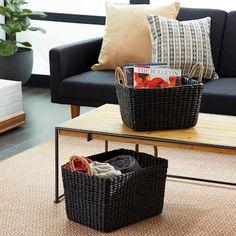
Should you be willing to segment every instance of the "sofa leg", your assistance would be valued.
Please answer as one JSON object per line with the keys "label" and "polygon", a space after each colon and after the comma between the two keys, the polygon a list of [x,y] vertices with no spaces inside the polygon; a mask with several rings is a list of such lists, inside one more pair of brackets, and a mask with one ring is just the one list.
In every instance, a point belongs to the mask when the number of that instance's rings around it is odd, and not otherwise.
{"label": "sofa leg", "polygon": [[76,105],[71,105],[71,118],[74,118],[80,115],[80,106]]}

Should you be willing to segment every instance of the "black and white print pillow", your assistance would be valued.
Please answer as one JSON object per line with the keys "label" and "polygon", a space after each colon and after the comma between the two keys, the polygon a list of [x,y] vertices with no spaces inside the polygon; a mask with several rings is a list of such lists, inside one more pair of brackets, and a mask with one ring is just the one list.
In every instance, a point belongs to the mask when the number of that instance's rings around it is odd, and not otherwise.
{"label": "black and white print pillow", "polygon": [[214,66],[211,52],[210,35],[210,30],[211,18],[209,17],[204,18],[195,20],[184,21],[180,21],[159,16],[151,14],[147,14],[147,18],[149,23],[149,27],[152,41],[152,62],[166,62],[170,68],[181,68],[183,76],[187,76],[191,69],[194,64],[198,62],[202,62],[204,66],[203,78],[210,79],[217,79],[218,77]]}

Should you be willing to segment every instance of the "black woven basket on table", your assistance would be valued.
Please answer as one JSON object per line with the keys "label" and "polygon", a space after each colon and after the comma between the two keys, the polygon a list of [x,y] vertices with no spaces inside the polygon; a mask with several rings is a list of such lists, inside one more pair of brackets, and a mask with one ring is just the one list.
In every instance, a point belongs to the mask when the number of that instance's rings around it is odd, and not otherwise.
{"label": "black woven basket on table", "polygon": [[187,128],[195,126],[197,123],[200,107],[203,88],[202,77],[203,71],[203,67],[201,63],[197,63],[192,69],[189,77],[191,78],[198,68],[199,71],[198,81],[190,79],[185,79],[186,85],[166,88],[151,88],[137,89],[127,86],[125,75],[119,66],[115,71],[116,87],[116,91],[120,108],[120,111],[123,122],[129,127],[137,131],[146,131],[166,129],[172,129]]}
{"label": "black woven basket on table", "polygon": [[103,178],[96,176],[89,176],[88,174],[79,172],[73,172],[63,165],[61,168],[62,172],[67,217],[71,220],[85,225],[100,231],[107,232],[117,229],[121,227],[141,220],[161,213],[163,208],[165,186],[168,161],[162,158],[158,158],[145,153],[140,153],[130,150],[122,149],[115,150],[90,156],[92,160],[101,162],[112,158],[119,155],[132,155],[138,161],[142,168],[140,171],[134,171],[110,178]]}

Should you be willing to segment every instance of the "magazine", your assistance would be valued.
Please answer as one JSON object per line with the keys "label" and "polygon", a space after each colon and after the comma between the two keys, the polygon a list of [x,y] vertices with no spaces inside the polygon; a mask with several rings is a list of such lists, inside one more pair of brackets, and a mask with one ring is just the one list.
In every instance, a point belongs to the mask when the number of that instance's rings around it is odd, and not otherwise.
{"label": "magazine", "polygon": [[143,67],[142,66],[146,67],[146,66],[154,68],[158,68],[161,67],[163,68],[168,66],[167,63],[163,63],[161,62],[159,63],[132,63],[126,64],[123,66],[127,81],[127,85],[133,87],[134,85],[134,66],[139,66]]}
{"label": "magazine", "polygon": [[133,82],[134,88],[152,88],[163,87],[161,88],[178,86],[180,82],[181,76],[181,69],[173,69],[165,67],[152,65],[142,66],[144,65],[134,65],[133,72]]}

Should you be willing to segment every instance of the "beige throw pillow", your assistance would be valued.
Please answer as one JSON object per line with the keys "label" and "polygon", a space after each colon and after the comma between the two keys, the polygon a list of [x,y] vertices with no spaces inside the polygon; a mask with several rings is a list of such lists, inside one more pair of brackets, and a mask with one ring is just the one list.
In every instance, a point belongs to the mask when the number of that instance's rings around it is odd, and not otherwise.
{"label": "beige throw pillow", "polygon": [[151,59],[152,51],[150,34],[146,17],[146,13],[152,13],[169,18],[176,18],[180,8],[179,2],[175,2],[169,5],[163,6],[155,6],[147,4],[125,5],[127,4],[113,4],[110,2],[106,2],[106,21],[105,32],[101,49],[97,64],[92,66],[92,70],[110,70],[114,69],[118,66],[122,66],[126,63],[150,63]]}

